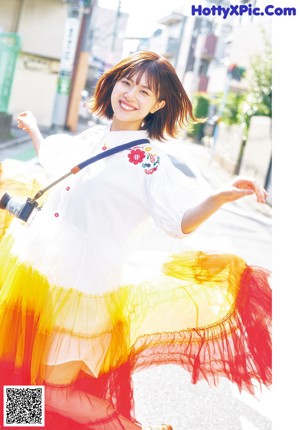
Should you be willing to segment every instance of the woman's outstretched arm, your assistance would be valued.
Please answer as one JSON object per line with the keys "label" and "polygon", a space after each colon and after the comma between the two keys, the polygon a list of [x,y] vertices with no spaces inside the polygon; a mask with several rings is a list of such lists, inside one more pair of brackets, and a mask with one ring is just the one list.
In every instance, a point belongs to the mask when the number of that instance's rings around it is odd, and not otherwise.
{"label": "woman's outstretched arm", "polygon": [[31,138],[33,143],[33,145],[37,154],[39,153],[40,146],[44,139],[38,127],[36,118],[34,116],[30,111],[25,111],[21,113],[20,113],[17,118],[18,127],[27,132]]}
{"label": "woman's outstretched arm", "polygon": [[198,205],[186,211],[183,217],[181,227],[183,233],[187,234],[193,231],[212,215],[226,203],[235,201],[249,195],[255,194],[256,198],[259,203],[266,203],[267,191],[253,179],[239,176],[231,182],[231,183],[215,192]]}

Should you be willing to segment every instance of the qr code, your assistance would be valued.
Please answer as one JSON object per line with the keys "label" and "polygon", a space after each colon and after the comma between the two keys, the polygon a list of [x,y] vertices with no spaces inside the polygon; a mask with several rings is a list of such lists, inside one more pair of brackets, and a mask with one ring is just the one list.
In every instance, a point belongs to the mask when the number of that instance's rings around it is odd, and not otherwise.
{"label": "qr code", "polygon": [[45,425],[44,410],[45,409],[44,404],[44,386],[4,386],[4,426],[30,426],[41,427]]}

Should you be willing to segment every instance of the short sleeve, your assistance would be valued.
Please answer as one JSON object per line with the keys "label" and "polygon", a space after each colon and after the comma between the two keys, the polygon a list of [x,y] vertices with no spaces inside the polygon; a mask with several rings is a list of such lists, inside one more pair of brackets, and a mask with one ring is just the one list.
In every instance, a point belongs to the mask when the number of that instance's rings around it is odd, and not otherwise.
{"label": "short sleeve", "polygon": [[73,168],[72,161],[72,153],[74,153],[74,137],[66,134],[56,134],[48,137],[44,139],[39,150],[38,158],[40,163],[44,169],[47,176],[51,176],[56,175],[59,173],[64,173],[68,169]]}
{"label": "short sleeve", "polygon": [[183,237],[187,235],[182,232],[181,226],[183,215],[190,208],[197,205],[203,197],[203,193],[199,189],[199,185],[192,179],[183,174],[178,168],[174,166],[170,159],[166,154],[162,153],[160,156],[160,164],[156,172],[149,176],[146,186],[146,198],[148,210],[156,225],[172,236],[179,237]]}
{"label": "short sleeve", "polygon": [[64,174],[79,163],[84,161],[92,155],[94,155],[89,152],[92,151],[95,145],[98,146],[99,140],[103,134],[103,129],[97,126],[93,126],[76,135],[62,134],[55,134],[50,136],[43,140],[38,154],[39,162],[43,167],[47,176],[53,177],[59,174]]}

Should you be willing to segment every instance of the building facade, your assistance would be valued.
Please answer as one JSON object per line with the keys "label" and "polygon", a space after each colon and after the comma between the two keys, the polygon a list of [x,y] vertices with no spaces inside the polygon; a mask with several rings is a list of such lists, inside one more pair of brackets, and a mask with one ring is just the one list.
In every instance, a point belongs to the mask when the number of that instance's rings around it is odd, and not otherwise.
{"label": "building facade", "polygon": [[[66,23],[68,18],[69,6],[67,1],[61,0],[0,0],[0,32],[8,32],[19,33],[21,37],[21,51],[17,63],[10,100],[9,111],[15,119],[17,114],[25,110],[31,110],[36,116],[40,125],[47,127],[52,125],[54,105],[57,91],[60,66],[63,52],[63,46],[65,42]],[[122,55],[122,47],[128,16],[118,11],[96,7],[93,14],[93,39],[91,48],[89,81],[91,86],[103,71],[103,65],[109,65],[120,59]]]}
{"label": "building facade", "polygon": [[47,126],[51,125],[52,110],[56,91],[57,79],[64,35],[64,27],[67,16],[67,5],[60,0],[45,0],[41,2],[37,0],[0,0],[0,31],[5,32],[19,33],[21,37],[21,52],[18,58],[9,107],[9,111],[15,116],[20,112],[26,110],[32,110],[36,115],[41,125]]}

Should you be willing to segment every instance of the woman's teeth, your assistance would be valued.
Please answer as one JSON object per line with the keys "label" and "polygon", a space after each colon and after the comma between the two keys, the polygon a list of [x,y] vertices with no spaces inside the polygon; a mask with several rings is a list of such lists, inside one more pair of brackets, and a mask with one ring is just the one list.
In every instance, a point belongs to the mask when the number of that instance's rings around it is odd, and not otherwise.
{"label": "woman's teeth", "polygon": [[122,102],[120,102],[121,107],[126,110],[128,111],[132,111],[136,109],[135,108],[127,105],[128,104],[126,104]]}

